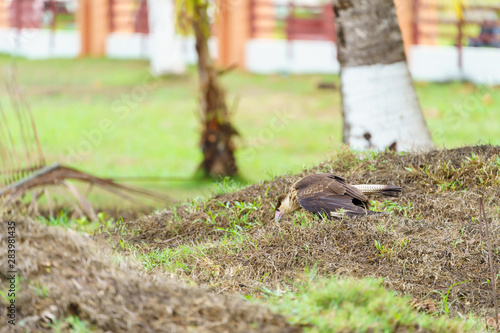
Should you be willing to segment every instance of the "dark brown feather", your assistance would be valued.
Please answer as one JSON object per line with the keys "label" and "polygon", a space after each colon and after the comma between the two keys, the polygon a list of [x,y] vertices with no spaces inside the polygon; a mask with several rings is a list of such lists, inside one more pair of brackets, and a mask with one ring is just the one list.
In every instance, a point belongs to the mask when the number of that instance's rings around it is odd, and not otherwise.
{"label": "dark brown feather", "polygon": [[391,185],[387,185],[386,188],[381,191],[380,194],[385,195],[383,196],[397,197],[401,194],[402,190],[402,188],[398,186]]}
{"label": "dark brown feather", "polygon": [[345,182],[345,179],[330,173],[326,174],[315,174],[307,176],[295,183],[294,187],[297,191],[297,198],[300,205],[305,209],[317,214],[326,214],[330,216],[332,212],[337,212],[342,208],[346,215],[362,215],[375,213],[368,210],[368,199],[361,191]]}
{"label": "dark brown feather", "polygon": [[284,200],[286,196],[285,194],[282,194],[278,197],[276,207],[275,205],[275,210],[278,210],[281,205],[282,201]]}

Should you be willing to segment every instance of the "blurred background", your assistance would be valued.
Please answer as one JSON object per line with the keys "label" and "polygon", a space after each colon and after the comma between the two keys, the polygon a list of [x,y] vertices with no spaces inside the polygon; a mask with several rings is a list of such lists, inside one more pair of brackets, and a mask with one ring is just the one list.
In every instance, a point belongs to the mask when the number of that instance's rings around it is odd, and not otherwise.
{"label": "blurred background", "polygon": [[[197,68],[196,27],[188,26],[197,14],[185,3],[159,0],[0,0],[0,67],[10,69],[2,72],[3,77],[18,88],[21,108],[30,112],[43,155],[43,164],[60,163],[94,175],[161,192],[176,200],[204,194],[210,182],[199,175],[207,154],[202,141],[211,141],[200,102],[207,92]],[[335,16],[330,2],[310,0],[226,0],[207,4],[207,29],[200,28],[207,38],[208,52],[220,79],[219,85],[224,91],[225,107],[231,125],[238,180],[244,183],[254,183],[284,172],[294,172],[323,160],[342,144],[342,103],[336,42]],[[500,1],[395,0],[396,12],[404,43],[408,64],[423,113],[436,146],[449,148],[480,143],[500,144]],[[21,140],[6,137],[6,127],[22,136],[23,129],[12,110],[20,109],[12,100],[12,90],[2,84],[1,96],[4,143],[9,139],[19,155],[23,148]],[[93,199],[103,204],[117,200],[97,195]],[[4,176],[9,169],[5,162],[2,166]]]}

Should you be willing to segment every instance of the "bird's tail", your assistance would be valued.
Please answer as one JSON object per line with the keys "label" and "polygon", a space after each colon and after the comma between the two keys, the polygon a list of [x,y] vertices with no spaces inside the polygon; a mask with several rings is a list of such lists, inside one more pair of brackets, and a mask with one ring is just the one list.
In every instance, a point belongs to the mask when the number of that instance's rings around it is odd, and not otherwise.
{"label": "bird's tail", "polygon": [[401,193],[402,189],[401,187],[393,185],[372,185],[365,184],[361,185],[352,185],[355,187],[363,193],[366,194],[378,194],[386,196],[395,197],[396,197]]}
{"label": "bird's tail", "polygon": [[330,212],[330,218],[336,218],[338,219],[346,217],[346,216],[351,217],[357,216],[376,215],[381,215],[386,213],[381,212],[377,212],[366,209],[364,212]]}

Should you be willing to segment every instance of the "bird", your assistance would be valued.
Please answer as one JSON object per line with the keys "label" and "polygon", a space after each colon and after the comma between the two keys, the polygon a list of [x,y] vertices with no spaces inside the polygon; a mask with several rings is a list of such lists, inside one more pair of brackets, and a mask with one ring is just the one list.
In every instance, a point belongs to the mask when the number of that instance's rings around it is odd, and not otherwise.
{"label": "bird", "polygon": [[397,197],[402,191],[401,187],[393,185],[354,185],[348,184],[344,178],[330,173],[319,173],[306,176],[294,183],[288,193],[279,196],[275,209],[275,220],[279,221],[283,216],[288,215],[303,208],[317,215],[330,218],[340,218],[344,216],[370,215],[378,213],[369,209],[369,202],[366,195],[374,194],[378,194],[391,197]]}

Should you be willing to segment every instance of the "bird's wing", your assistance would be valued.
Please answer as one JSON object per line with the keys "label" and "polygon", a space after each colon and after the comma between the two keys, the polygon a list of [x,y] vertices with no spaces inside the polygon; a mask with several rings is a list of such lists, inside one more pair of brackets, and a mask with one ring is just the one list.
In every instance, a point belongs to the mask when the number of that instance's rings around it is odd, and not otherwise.
{"label": "bird's wing", "polygon": [[367,202],[368,198],[358,189],[351,185],[346,183],[345,179],[330,173],[324,173],[320,174],[313,174],[305,177],[295,183],[294,187],[297,192],[298,199],[304,199],[312,196],[316,197],[321,196],[325,197],[327,196],[336,195],[340,196],[344,195],[358,200],[362,203]]}
{"label": "bird's wing", "polygon": [[359,215],[369,215],[375,213],[365,208],[361,207],[353,204],[352,198],[344,195],[337,196],[333,195],[332,196],[322,197],[313,197],[313,196],[303,199],[298,200],[300,205],[305,209],[315,214],[321,215],[325,215],[328,217],[335,217],[342,214],[342,213],[348,216]]}
{"label": "bird's wing", "polygon": [[300,205],[305,209],[317,214],[326,213],[329,217],[331,213],[343,208],[347,215],[367,214],[367,210],[363,207],[367,205],[368,200],[366,196],[358,189],[346,183],[344,179],[338,176],[331,174],[315,174],[304,177],[293,185],[297,193],[297,199]]}

